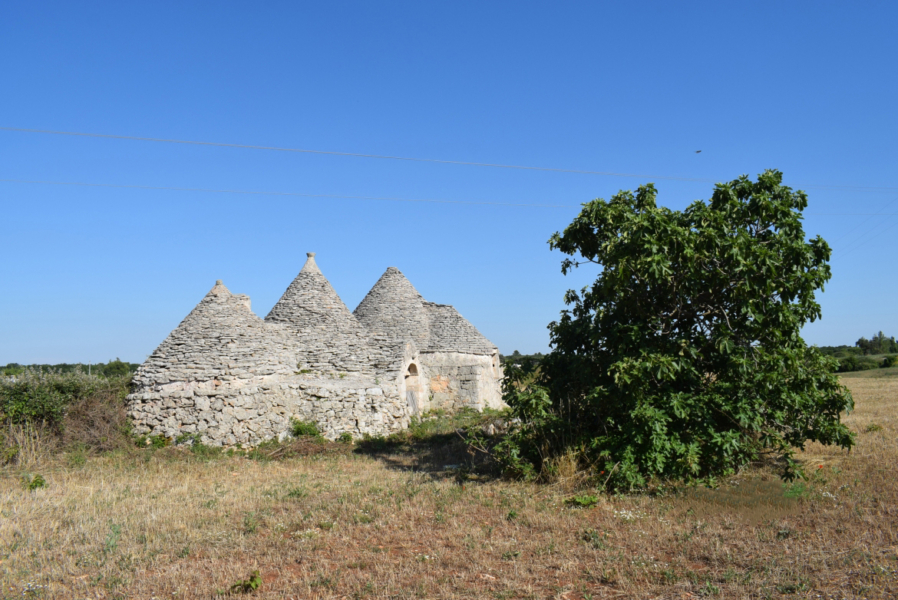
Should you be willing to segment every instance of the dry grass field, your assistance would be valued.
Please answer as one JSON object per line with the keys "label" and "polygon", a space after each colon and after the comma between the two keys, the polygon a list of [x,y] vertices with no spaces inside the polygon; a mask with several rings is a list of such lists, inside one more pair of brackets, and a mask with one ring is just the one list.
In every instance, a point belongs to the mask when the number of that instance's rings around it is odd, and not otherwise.
{"label": "dry grass field", "polygon": [[[22,468],[0,470],[0,598],[299,598],[781,598],[892,598],[898,596],[898,378],[846,378],[858,407],[846,420],[859,436],[851,454],[812,446],[804,455],[811,476],[807,482],[785,485],[766,469],[754,469],[722,483],[720,489],[684,489],[653,496],[599,496],[596,506],[576,509],[565,500],[588,491],[570,484],[540,485],[484,478],[466,480],[440,462],[453,459],[451,453],[360,454],[332,447],[333,452],[266,461],[237,456],[206,458],[173,448],[96,456],[65,455],[26,467],[46,478],[46,487],[24,490]],[[254,592],[231,586],[258,573],[262,582]]]}

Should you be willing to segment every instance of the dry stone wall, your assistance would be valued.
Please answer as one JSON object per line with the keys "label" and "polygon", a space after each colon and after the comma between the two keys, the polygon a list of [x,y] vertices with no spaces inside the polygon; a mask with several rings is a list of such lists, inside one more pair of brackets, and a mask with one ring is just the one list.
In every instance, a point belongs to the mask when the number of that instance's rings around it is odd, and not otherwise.
{"label": "dry stone wall", "polygon": [[427,353],[421,355],[427,397],[422,403],[421,410],[444,410],[451,411],[466,408],[480,410],[487,408],[499,409],[504,407],[501,391],[491,358],[486,356],[455,353]]}
{"label": "dry stone wall", "polygon": [[369,380],[351,378],[332,380],[311,376],[295,376],[287,378],[274,376],[226,383],[218,381],[183,383],[176,389],[137,392],[129,397],[129,414],[135,422],[135,430],[138,434],[159,435],[173,439],[186,434],[197,434],[202,443],[215,446],[251,446],[272,438],[282,439],[288,434],[291,419],[316,423],[325,438],[334,440],[345,432],[356,438],[366,435],[384,435],[407,428],[410,416],[407,404],[400,399],[395,385],[378,385]]}

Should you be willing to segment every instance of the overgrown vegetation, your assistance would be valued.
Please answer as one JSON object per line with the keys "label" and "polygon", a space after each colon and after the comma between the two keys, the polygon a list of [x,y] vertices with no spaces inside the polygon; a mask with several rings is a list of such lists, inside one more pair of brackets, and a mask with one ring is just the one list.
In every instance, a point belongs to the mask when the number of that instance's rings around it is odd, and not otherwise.
{"label": "overgrown vegetation", "polygon": [[129,423],[124,408],[124,398],[128,392],[130,376],[104,378],[88,375],[79,371],[61,372],[28,369],[12,377],[0,377],[0,463],[32,464],[39,461],[41,456],[62,449],[78,454],[106,451],[125,448],[131,444]]}
{"label": "overgrown vegetation", "polygon": [[800,219],[808,197],[782,185],[782,173],[766,170],[754,183],[746,177],[717,186],[710,202],[697,201],[681,212],[657,206],[654,185],[587,203],[571,225],[551,238],[550,246],[573,257],[562,261],[563,274],[584,263],[602,267],[595,282],[579,292],[570,290],[564,300],[571,307],[549,326],[553,351],[540,362],[538,373],[508,365],[505,398],[523,425],[496,449],[508,471],[531,477],[572,458],[612,489],[631,490],[669,479],[712,482],[764,457],[779,459],[784,478],[801,475],[793,454],[810,440],[849,449],[854,441],[839,416],[853,406],[852,397],[834,374],[835,362],[804,343],[799,334],[802,325],[821,316],[814,294],[830,277],[828,245],[819,237],[806,241]]}

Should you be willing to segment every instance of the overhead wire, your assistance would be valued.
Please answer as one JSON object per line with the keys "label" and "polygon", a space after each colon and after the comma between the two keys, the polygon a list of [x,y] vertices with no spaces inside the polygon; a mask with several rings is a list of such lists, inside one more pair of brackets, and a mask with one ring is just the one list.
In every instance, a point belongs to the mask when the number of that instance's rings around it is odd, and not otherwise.
{"label": "overhead wire", "polygon": [[[0,130],[15,132],[137,141],[260,150],[294,153],[326,155],[454,165],[575,174],[681,181],[686,182],[719,183],[713,179],[590,170],[580,169],[494,163],[379,154],[272,146],[166,138],[85,132],[81,132],[0,126]],[[898,191],[898,187],[879,187],[850,185],[806,184],[801,187],[817,189],[847,190],[870,192],[889,192]]]}
{"label": "overhead wire", "polygon": [[[482,201],[442,199],[408,198],[385,196],[369,196],[262,190],[207,188],[171,186],[155,186],[135,184],[119,184],[76,181],[59,181],[0,178],[0,183],[16,183],[46,185],[147,190],[230,194],[335,199],[402,202],[414,202],[446,204],[476,205],[537,208],[578,208],[583,205],[536,203],[509,203]],[[802,213],[807,216],[898,216],[898,213]]]}
{"label": "overhead wire", "polygon": [[884,205],[880,210],[873,214],[869,215],[869,217],[846,232],[840,237],[833,241],[833,244],[837,243],[850,235],[854,231],[863,225],[870,221],[871,218],[875,216],[889,216],[882,212],[897,202],[898,202],[898,196]]}
{"label": "overhead wire", "polygon": [[255,195],[315,198],[346,199],[377,201],[413,202],[472,205],[481,205],[515,207],[548,208],[579,208],[575,205],[547,204],[508,203],[480,201],[471,201],[436,199],[406,198],[395,197],[322,194],[299,192],[204,188],[101,183],[39,180],[11,179],[0,179],[0,182],[89,187],[171,191]]}
{"label": "overhead wire", "polygon": [[[855,239],[844,251],[840,253],[840,257],[845,257],[866,246],[872,242],[879,239],[894,228],[898,221],[891,218],[895,214],[883,213],[874,216],[889,217],[878,222],[872,227],[868,229]],[[883,226],[885,227],[880,231],[875,231]],[[893,204],[898,198],[889,203],[889,205]]]}
{"label": "overhead wire", "polygon": [[890,225],[883,230],[874,235],[864,238],[860,243],[841,254],[840,259],[864,247],[873,241],[881,238],[885,234],[890,232],[898,223],[898,221],[892,221]]}

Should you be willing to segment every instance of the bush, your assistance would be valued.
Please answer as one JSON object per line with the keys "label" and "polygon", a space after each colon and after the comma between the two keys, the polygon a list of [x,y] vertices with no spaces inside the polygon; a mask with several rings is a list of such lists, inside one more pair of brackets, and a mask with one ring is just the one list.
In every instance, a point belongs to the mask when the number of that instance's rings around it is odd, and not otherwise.
{"label": "bush", "polygon": [[11,378],[0,378],[0,462],[14,462],[19,465],[38,464],[50,454],[60,449],[76,449],[80,452],[122,449],[130,446],[130,424],[125,411],[124,400],[129,388],[130,376],[105,379],[74,371],[65,373],[27,369]]}
{"label": "bush", "polygon": [[837,371],[842,373],[849,372],[863,371],[880,368],[881,364],[873,359],[865,357],[850,356],[848,357],[838,359],[838,369]]}
{"label": "bush", "polygon": [[67,408],[72,404],[88,397],[102,389],[110,387],[110,382],[78,372],[63,373],[31,370],[29,369],[11,378],[0,379],[0,420],[6,423],[19,424],[29,423],[40,424],[55,428],[61,427]]}
{"label": "bush", "polygon": [[316,437],[320,437],[321,433],[315,422],[308,421],[308,422],[292,418],[290,422],[290,432],[293,437],[311,436]]}
{"label": "bush", "polygon": [[131,423],[126,413],[124,398],[127,395],[129,376],[115,380],[111,380],[88,396],[76,400],[69,405],[64,418],[61,435],[63,447],[70,448],[78,446],[101,452],[126,449],[132,446],[131,431]]}
{"label": "bush", "polygon": [[891,355],[885,357],[882,362],[881,367],[886,368],[892,367],[898,365],[898,355]]}
{"label": "bush", "polygon": [[767,170],[754,183],[746,177],[717,186],[710,202],[697,201],[681,212],[657,206],[654,185],[642,186],[636,194],[621,192],[607,202],[600,199],[586,204],[570,226],[550,239],[550,246],[573,257],[562,262],[563,274],[583,264],[600,266],[595,282],[579,291],[568,290],[560,320],[549,325],[553,351],[540,362],[538,373],[519,372],[512,364],[506,366],[505,399],[522,423],[496,450],[508,471],[524,475],[540,473],[557,458],[583,447],[580,463],[617,490],[637,489],[667,478],[713,483],[716,477],[729,475],[761,456],[780,459],[786,479],[801,474],[793,452],[810,440],[850,449],[854,437],[839,417],[854,405],[850,394],[833,372],[837,362],[805,344],[800,335],[801,326],[822,316],[814,294],[830,277],[828,245],[818,237],[807,241],[801,222],[807,196],[781,185],[782,173]]}

